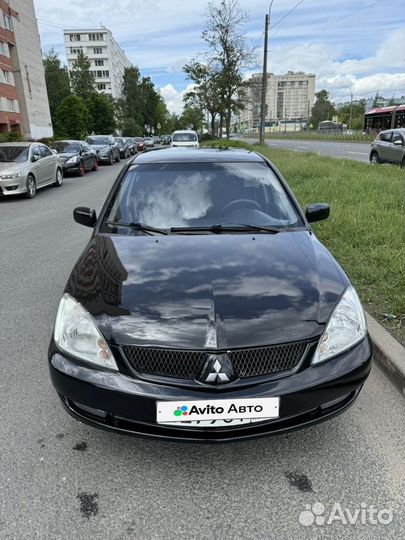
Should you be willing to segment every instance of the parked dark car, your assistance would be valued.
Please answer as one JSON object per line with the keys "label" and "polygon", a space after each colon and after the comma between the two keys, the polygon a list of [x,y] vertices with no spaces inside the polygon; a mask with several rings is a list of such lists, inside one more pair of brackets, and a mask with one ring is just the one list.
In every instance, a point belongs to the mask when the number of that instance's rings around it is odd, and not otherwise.
{"label": "parked dark car", "polygon": [[58,155],[63,168],[64,174],[69,173],[74,173],[82,177],[87,171],[96,171],[98,168],[98,163],[96,151],[85,142],[76,140],[63,140],[59,141],[55,141],[50,148]]}
{"label": "parked dark car", "polygon": [[116,137],[115,139],[119,147],[120,152],[120,156],[123,160],[130,157],[130,148],[128,143],[126,139],[122,137]]}
{"label": "parked dark car", "polygon": [[405,128],[400,128],[396,129],[393,129],[381,131],[371,145],[370,156],[370,161],[372,164],[387,163],[399,164],[401,167],[405,167]]}
{"label": "parked dark car", "polygon": [[137,152],[136,145],[133,138],[131,137],[126,137],[125,140],[128,145],[129,151],[132,156],[136,154]]}
{"label": "parked dark car", "polygon": [[225,441],[278,433],[324,421],[347,409],[355,401],[369,373],[372,351],[362,306],[345,273],[314,234],[310,223],[329,217],[328,204],[311,204],[303,212],[277,169],[261,155],[243,150],[197,149],[166,149],[136,156],[119,175],[97,219],[95,210],[82,207],[74,210],[74,220],[93,229],[92,237],[73,269],[60,304],[49,349],[49,364],[52,381],[68,413],[82,421],[118,432],[191,441]]}
{"label": "parked dark car", "polygon": [[119,162],[120,160],[120,151],[119,147],[114,138],[114,137],[106,135],[92,135],[86,139],[86,143],[90,145],[96,152],[97,158],[99,163],[104,163],[112,165],[114,161]]}
{"label": "parked dark car", "polygon": [[134,140],[135,145],[136,143],[137,152],[143,152],[147,149],[145,147],[144,138],[142,137],[135,137]]}
{"label": "parked dark car", "polygon": [[161,144],[166,145],[170,145],[171,143],[171,136],[169,135],[164,135],[161,139]]}

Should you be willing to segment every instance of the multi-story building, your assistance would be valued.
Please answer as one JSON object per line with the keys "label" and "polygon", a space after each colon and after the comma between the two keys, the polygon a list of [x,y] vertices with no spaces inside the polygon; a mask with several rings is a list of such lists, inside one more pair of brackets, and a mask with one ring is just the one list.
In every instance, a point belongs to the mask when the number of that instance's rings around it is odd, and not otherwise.
{"label": "multi-story building", "polygon": [[0,133],[7,133],[13,130],[17,132],[27,139],[36,139],[52,136],[53,132],[52,127],[42,59],[38,28],[34,9],[33,0],[0,0]]}
{"label": "multi-story building", "polygon": [[125,68],[131,67],[131,63],[126,56],[115,40],[110,30],[104,27],[100,29],[74,30],[64,30],[64,40],[69,72],[71,70],[77,58],[78,51],[82,51],[89,59],[91,63],[91,72],[95,80],[97,90],[101,93],[109,94],[114,98],[119,98],[122,93],[122,82]]}
{"label": "multi-story building", "polygon": [[[302,72],[294,72],[290,71],[283,75],[274,75],[272,72],[267,74],[266,110],[265,115],[266,129],[281,122],[286,122],[291,121],[300,123],[308,119],[315,97],[315,75]],[[260,117],[262,90],[262,74],[255,74],[250,78],[246,98],[246,102],[244,110],[240,112],[239,119],[240,128],[249,130],[259,128],[260,124]]]}

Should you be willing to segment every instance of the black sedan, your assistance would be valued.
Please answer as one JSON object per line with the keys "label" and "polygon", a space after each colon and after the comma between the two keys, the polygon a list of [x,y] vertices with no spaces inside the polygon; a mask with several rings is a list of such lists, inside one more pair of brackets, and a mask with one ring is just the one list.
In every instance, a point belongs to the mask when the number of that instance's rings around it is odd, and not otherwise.
{"label": "black sedan", "polygon": [[63,169],[64,174],[69,173],[73,173],[83,177],[86,171],[96,171],[98,168],[98,162],[96,153],[85,141],[71,140],[63,140],[59,141],[55,141],[50,148],[59,156]]}
{"label": "black sedan", "polygon": [[82,207],[74,210],[74,220],[93,229],[91,239],[74,267],[60,303],[49,349],[49,364],[52,381],[68,413],[80,420],[105,429],[138,435],[194,441],[226,441],[280,433],[326,420],[347,409],[356,399],[369,373],[372,351],[362,306],[345,273],[316,237],[309,223],[327,218],[330,210],[327,204],[312,204],[303,212],[277,169],[261,155],[243,150],[170,149],[138,155],[120,173],[98,218],[94,210]]}
{"label": "black sedan", "polygon": [[91,146],[96,153],[97,157],[99,163],[104,163],[109,165],[113,165],[114,161],[119,162],[121,158],[120,155],[120,149],[117,142],[115,141],[114,137],[107,135],[92,135],[86,139],[86,143]]}
{"label": "black sedan", "polygon": [[123,159],[129,158],[131,154],[130,151],[130,146],[126,138],[120,137],[116,137],[115,140],[117,142],[119,149],[120,153],[120,157]]}

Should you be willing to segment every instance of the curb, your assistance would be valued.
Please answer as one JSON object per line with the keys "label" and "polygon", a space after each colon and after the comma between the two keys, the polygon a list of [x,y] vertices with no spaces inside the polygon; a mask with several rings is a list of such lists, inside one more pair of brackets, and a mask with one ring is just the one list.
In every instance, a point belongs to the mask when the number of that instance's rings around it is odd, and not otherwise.
{"label": "curb", "polygon": [[398,389],[405,398],[405,348],[396,340],[370,315],[366,312],[366,317],[370,336],[374,346],[374,351],[373,358],[392,382]]}

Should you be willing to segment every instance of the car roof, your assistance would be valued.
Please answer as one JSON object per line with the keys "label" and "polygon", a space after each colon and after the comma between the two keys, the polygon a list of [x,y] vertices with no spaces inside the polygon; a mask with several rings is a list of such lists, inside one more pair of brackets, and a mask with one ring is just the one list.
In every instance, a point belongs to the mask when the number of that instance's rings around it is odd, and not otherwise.
{"label": "car roof", "polygon": [[388,129],[380,131],[380,133],[384,133],[394,131],[398,131],[402,133],[405,133],[405,128],[390,128],[392,129]]}
{"label": "car roof", "polygon": [[152,151],[139,155],[134,158],[133,164],[150,163],[183,162],[264,162],[264,158],[257,153],[243,149],[228,148],[230,149],[208,148],[176,148],[164,149]]}
{"label": "car roof", "polygon": [[20,141],[22,142],[8,142],[0,143],[0,146],[9,146],[24,147],[28,147],[32,145],[33,144],[42,144],[44,143],[26,142]]}
{"label": "car roof", "polygon": [[72,144],[73,143],[80,143],[85,142],[81,140],[77,140],[61,139],[57,139],[59,140],[55,140],[54,143],[60,142]]}

